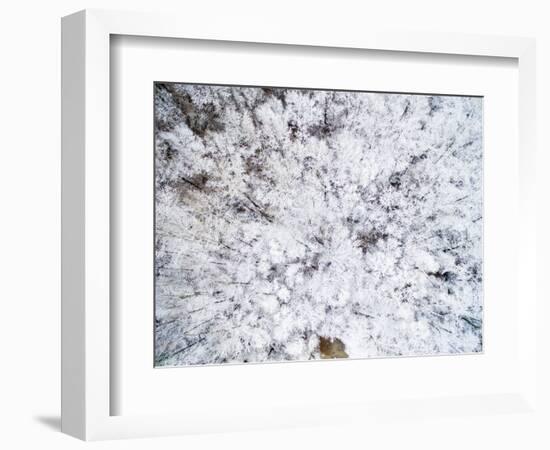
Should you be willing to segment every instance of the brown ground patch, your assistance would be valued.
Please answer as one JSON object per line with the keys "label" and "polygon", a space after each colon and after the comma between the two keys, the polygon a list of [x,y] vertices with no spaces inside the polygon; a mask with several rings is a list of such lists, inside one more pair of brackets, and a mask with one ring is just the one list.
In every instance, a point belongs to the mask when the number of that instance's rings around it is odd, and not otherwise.
{"label": "brown ground patch", "polygon": [[348,355],[345,351],[345,345],[340,339],[336,338],[332,339],[330,338],[320,337],[320,341],[319,346],[320,354],[322,359],[344,358],[348,358]]}

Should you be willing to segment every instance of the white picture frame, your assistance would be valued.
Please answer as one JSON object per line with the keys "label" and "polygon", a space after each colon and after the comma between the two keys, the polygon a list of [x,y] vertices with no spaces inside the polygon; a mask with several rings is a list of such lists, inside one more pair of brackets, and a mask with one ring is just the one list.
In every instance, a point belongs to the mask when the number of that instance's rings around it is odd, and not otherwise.
{"label": "white picture frame", "polygon": [[110,319],[110,248],[110,180],[114,176],[110,170],[110,38],[117,35],[296,45],[340,49],[364,49],[385,51],[512,58],[518,61],[519,90],[518,104],[519,156],[519,222],[517,258],[517,292],[522,294],[517,306],[519,374],[516,391],[494,395],[474,395],[469,398],[438,398],[406,403],[407,414],[414,415],[420,408],[464,414],[496,413],[504,407],[516,411],[527,411],[537,407],[536,374],[535,200],[534,189],[535,157],[535,43],[533,39],[428,33],[424,34],[353,30],[333,35],[320,28],[281,30],[251,23],[249,27],[237,28],[223,21],[208,29],[199,21],[184,21],[170,15],[87,10],[63,18],[62,25],[62,322],[62,431],[85,440],[155,436],[227,430],[242,430],[278,426],[320,423],[336,416],[350,420],[374,418],[378,414],[391,415],[391,407],[383,402],[331,405],[331,414],[315,413],[319,405],[304,405],[303,409],[274,408],[271,414],[250,412],[253,420],[243,421],[227,412],[194,414],[187,412],[168,414],[112,415],[111,395],[113,388],[110,369],[111,335],[115,326]]}

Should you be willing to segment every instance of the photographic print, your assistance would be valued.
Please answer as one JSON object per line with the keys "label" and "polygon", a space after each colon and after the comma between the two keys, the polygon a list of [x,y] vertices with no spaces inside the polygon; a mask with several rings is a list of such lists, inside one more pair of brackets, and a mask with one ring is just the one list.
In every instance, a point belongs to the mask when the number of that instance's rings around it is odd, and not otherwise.
{"label": "photographic print", "polygon": [[471,96],[429,95],[271,87],[251,87],[159,82],[154,84],[155,162],[155,367],[316,360],[324,359],[446,355],[482,352],[483,339],[483,275],[482,268],[483,186],[483,98]]}

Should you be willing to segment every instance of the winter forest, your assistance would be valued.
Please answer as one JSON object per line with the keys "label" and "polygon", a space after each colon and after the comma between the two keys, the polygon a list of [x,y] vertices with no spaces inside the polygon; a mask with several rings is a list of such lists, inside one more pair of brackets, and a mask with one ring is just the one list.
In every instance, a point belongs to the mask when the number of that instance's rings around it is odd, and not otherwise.
{"label": "winter forest", "polygon": [[166,366],[473,353],[482,351],[483,101],[478,97],[448,96],[156,83],[155,90],[155,366]]}

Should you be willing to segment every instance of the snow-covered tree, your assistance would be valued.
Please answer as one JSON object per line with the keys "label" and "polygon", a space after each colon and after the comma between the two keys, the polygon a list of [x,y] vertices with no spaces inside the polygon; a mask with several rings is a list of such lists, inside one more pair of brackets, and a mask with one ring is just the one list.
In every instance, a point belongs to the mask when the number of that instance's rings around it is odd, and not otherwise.
{"label": "snow-covered tree", "polygon": [[156,364],[161,365],[203,364],[315,359],[326,356],[327,343],[338,343],[339,353],[352,358],[478,352],[482,347],[482,99],[473,97],[411,95],[269,88],[254,88],[158,83],[155,90],[156,155]]}

